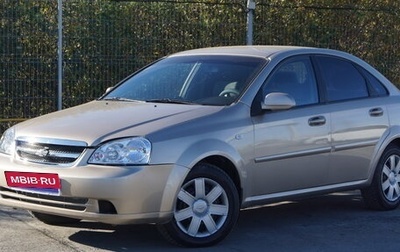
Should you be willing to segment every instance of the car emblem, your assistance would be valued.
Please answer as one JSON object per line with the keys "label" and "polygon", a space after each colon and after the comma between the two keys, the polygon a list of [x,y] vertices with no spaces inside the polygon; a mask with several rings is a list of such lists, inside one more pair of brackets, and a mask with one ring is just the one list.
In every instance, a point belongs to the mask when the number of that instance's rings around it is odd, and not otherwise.
{"label": "car emblem", "polygon": [[35,156],[36,155],[40,157],[47,157],[49,154],[50,153],[49,148],[45,147],[47,148],[40,149],[35,152]]}

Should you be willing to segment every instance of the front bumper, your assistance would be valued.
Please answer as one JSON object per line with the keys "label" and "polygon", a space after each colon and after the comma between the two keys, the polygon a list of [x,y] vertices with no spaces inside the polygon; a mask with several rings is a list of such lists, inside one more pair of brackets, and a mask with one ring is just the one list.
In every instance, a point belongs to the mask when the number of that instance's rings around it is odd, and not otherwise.
{"label": "front bumper", "polygon": [[[0,154],[0,205],[4,205],[39,212],[85,220],[89,220],[112,224],[159,223],[167,221],[172,217],[173,205],[180,186],[189,171],[186,167],[175,165],[153,165],[124,167],[114,166],[104,166],[90,165],[67,167],[21,163],[11,161],[9,156]],[[5,171],[40,173],[57,173],[61,181],[61,187],[59,195],[47,195],[28,190],[16,188],[11,188],[6,184]]]}

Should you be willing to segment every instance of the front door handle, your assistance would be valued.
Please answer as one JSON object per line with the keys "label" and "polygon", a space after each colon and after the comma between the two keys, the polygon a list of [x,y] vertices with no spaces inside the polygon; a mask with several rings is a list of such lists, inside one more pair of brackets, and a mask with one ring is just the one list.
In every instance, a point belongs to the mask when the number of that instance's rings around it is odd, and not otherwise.
{"label": "front door handle", "polygon": [[326,118],[323,116],[315,116],[317,117],[313,117],[308,120],[308,124],[311,126],[320,126],[325,124],[326,122]]}
{"label": "front door handle", "polygon": [[377,117],[382,116],[384,112],[382,108],[378,107],[379,108],[373,108],[369,110],[369,115],[373,117]]}

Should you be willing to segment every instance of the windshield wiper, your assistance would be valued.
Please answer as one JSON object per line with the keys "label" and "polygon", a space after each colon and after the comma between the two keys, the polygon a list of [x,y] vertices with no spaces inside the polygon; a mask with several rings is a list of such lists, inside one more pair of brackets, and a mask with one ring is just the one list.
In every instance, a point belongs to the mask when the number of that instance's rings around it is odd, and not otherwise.
{"label": "windshield wiper", "polygon": [[165,103],[182,104],[197,104],[192,102],[176,99],[164,98],[160,99],[154,99],[146,100],[146,102],[157,103]]}
{"label": "windshield wiper", "polygon": [[108,98],[104,98],[103,100],[112,101],[124,101],[133,102],[137,102],[138,100],[131,99],[122,97],[106,97]]}

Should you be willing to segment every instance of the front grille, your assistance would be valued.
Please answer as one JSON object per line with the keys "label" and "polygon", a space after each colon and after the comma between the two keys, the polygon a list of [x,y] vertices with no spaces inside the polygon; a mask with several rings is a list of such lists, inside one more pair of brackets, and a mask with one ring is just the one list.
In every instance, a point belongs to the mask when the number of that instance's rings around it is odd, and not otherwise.
{"label": "front grille", "polygon": [[3,199],[7,199],[16,200],[33,204],[42,205],[60,208],[73,210],[82,211],[86,210],[86,204],[89,200],[86,198],[66,197],[60,196],[46,195],[35,193],[14,190],[2,187],[0,187],[0,195]]}
{"label": "front grille", "polygon": [[79,142],[67,141],[48,139],[41,141],[34,141],[23,139],[16,139],[16,152],[19,158],[25,161],[46,164],[66,164],[73,163],[82,154],[86,147],[85,143]]}

